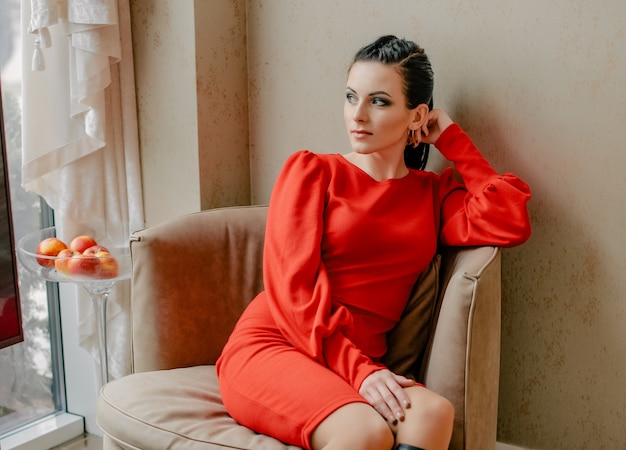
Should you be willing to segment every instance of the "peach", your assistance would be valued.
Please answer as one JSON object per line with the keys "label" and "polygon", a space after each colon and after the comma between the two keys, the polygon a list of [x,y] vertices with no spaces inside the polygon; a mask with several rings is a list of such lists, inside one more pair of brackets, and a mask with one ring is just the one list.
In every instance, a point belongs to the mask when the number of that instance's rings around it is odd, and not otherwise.
{"label": "peach", "polygon": [[42,240],[38,245],[36,249],[36,254],[49,257],[50,258],[37,258],[37,262],[41,265],[48,268],[54,267],[55,263],[54,257],[56,257],[59,252],[67,248],[67,246],[64,242],[59,239],[55,237],[51,237]]}
{"label": "peach", "polygon": [[60,251],[57,255],[55,261],[54,259],[54,264],[56,271],[65,275],[69,275],[68,263],[71,258],[79,253],[67,248]]}
{"label": "peach", "polygon": [[100,251],[95,254],[99,257],[100,265],[99,278],[106,279],[114,278],[118,276],[119,270],[119,264],[116,258],[111,255],[108,251]]}
{"label": "peach", "polygon": [[67,262],[67,273],[71,276],[81,277],[96,278],[96,274],[98,273],[100,263],[98,258],[94,256],[85,256],[79,253],[75,253]]}
{"label": "peach", "polygon": [[69,248],[74,251],[82,253],[87,249],[93,246],[97,245],[96,240],[90,236],[85,235],[81,235],[74,238],[71,242]]}
{"label": "peach", "polygon": [[110,253],[108,249],[105,247],[97,244],[88,248],[81,253],[84,255],[95,255],[96,253],[103,252]]}
{"label": "peach", "polygon": [[75,253],[67,263],[67,274],[74,277],[96,279],[110,279],[118,276],[119,268],[119,264],[116,258],[107,250],[101,250],[94,253],[94,250],[88,249],[83,254]]}

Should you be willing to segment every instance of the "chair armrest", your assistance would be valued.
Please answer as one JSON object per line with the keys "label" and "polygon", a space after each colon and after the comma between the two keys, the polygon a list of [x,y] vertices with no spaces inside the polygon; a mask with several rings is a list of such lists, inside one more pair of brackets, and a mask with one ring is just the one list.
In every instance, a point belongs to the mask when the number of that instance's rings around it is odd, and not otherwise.
{"label": "chair armrest", "polygon": [[262,253],[267,207],[254,206],[215,209],[182,216],[134,233],[131,243],[131,255],[133,266],[131,289],[132,356],[133,372],[138,372],[215,363],[234,325],[246,306],[262,289]]}
{"label": "chair armrest", "polygon": [[494,247],[448,248],[442,256],[441,287],[435,331],[432,339],[424,376],[426,386],[449,399],[455,405],[456,413],[451,449],[486,450],[495,448],[496,436],[500,362],[501,302],[501,258],[499,249]]}

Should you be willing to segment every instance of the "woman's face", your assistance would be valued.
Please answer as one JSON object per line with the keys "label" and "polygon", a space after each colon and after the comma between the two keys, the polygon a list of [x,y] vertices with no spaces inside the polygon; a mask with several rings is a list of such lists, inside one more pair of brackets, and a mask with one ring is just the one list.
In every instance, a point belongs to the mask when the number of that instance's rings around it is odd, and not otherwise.
{"label": "woman's face", "polygon": [[364,154],[399,152],[403,152],[407,142],[407,133],[410,125],[415,119],[415,110],[409,110],[406,106],[406,99],[403,89],[403,79],[393,66],[375,62],[356,62],[349,71],[346,92],[346,99],[344,105],[344,118],[353,151]]}

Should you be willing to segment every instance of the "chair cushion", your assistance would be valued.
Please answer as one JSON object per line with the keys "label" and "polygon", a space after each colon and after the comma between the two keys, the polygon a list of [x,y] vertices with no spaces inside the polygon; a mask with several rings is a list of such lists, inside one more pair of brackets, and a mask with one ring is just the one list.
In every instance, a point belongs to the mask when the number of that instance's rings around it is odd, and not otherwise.
{"label": "chair cushion", "polygon": [[236,423],[228,414],[221,401],[215,366],[205,366],[136,373],[111,382],[104,386],[98,400],[97,422],[104,433],[113,439],[119,447],[137,449],[175,448],[196,449],[213,449],[220,448],[266,450],[294,450],[298,448],[286,445],[270,437],[258,434]]}
{"label": "chair cushion", "polygon": [[395,373],[407,376],[422,382],[423,372],[422,368],[433,326],[439,289],[439,274],[441,257],[437,254],[429,265],[422,273],[415,284],[399,323],[389,332],[387,352],[382,359],[383,363]]}

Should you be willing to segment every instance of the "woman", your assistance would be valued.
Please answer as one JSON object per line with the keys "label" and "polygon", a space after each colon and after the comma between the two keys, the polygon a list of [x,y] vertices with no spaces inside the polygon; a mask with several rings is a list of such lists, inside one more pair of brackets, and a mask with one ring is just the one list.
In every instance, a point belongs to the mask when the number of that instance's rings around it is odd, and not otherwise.
{"label": "woman", "polygon": [[[344,155],[298,152],[288,159],[276,182],[269,207],[264,255],[264,291],[257,296],[241,317],[216,365],[225,406],[237,422],[291,444],[312,449],[447,449],[452,431],[454,410],[450,402],[408,378],[393,373],[379,361],[386,351],[386,334],[398,322],[414,282],[436,253],[437,244],[514,246],[523,243],[531,234],[526,204],[531,195],[527,185],[513,174],[498,175],[459,127],[441,109],[430,110],[434,78],[427,56],[415,43],[387,35],[358,51],[348,72],[344,116],[352,151]],[[410,155],[425,144],[433,144],[453,163],[465,182],[457,182],[450,169],[440,175],[408,168],[405,160],[421,160]]]}

